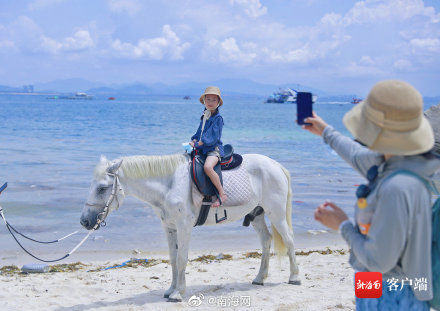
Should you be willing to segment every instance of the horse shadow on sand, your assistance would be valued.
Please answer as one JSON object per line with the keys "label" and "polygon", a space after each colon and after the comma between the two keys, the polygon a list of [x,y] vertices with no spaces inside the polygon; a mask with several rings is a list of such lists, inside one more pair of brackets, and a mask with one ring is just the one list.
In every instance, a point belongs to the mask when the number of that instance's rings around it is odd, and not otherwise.
{"label": "horse shadow on sand", "polygon": [[[164,293],[164,289],[156,290],[152,290],[148,292],[134,295],[132,297],[128,297],[117,300],[110,300],[115,296],[109,296],[110,299],[106,300],[95,301],[88,304],[81,304],[70,306],[60,307],[54,310],[57,311],[82,311],[101,308],[121,306],[143,306],[147,307],[149,303],[168,303],[170,308],[175,306],[179,309],[183,307],[181,304],[188,306],[188,301],[191,296],[202,294],[207,297],[211,297],[230,296],[239,292],[246,291],[256,291],[261,285],[254,285],[248,282],[239,283],[233,282],[235,283],[229,283],[213,285],[201,285],[187,286],[185,298],[182,301],[178,306],[172,302],[167,302],[167,299],[163,297]],[[269,282],[264,284],[265,288],[278,286],[283,283],[271,283]]]}

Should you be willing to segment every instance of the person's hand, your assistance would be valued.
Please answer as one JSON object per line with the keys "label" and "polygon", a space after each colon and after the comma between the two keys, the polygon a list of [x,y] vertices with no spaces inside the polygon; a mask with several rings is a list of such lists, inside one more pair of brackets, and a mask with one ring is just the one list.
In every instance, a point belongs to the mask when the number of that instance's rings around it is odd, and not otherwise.
{"label": "person's hand", "polygon": [[202,146],[203,144],[202,140],[201,142],[200,140],[198,143],[199,146]]}
{"label": "person's hand", "polygon": [[195,145],[193,144],[195,144],[194,141],[190,141],[192,142],[189,142],[189,145],[194,148]]}
{"label": "person's hand", "polygon": [[302,128],[307,130],[312,133],[321,137],[325,127],[329,125],[320,117],[314,112],[313,113],[313,117],[309,117],[304,120],[307,123],[311,123],[311,125],[303,125]]}
{"label": "person's hand", "polygon": [[[315,219],[325,226],[332,229],[338,231],[339,227],[342,222],[348,219],[347,215],[343,210],[333,203],[327,201],[319,206],[315,211],[314,215]],[[330,209],[327,208],[329,205]]]}

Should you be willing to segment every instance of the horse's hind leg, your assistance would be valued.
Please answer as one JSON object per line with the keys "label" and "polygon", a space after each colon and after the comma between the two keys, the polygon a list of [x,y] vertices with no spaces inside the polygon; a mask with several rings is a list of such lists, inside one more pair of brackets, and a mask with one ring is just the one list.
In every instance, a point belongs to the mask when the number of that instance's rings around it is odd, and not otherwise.
{"label": "horse's hind leg", "polygon": [[178,277],[177,270],[176,258],[177,256],[177,231],[174,229],[168,228],[164,228],[167,236],[169,249],[169,253],[170,263],[172,267],[172,282],[170,287],[164,294],[164,298],[169,298],[170,294],[174,292],[176,287],[177,281],[177,275]]}
{"label": "horse's hind leg", "polygon": [[272,238],[265,221],[264,212],[253,219],[252,224],[260,239],[262,246],[262,254],[260,268],[259,272],[255,279],[253,280],[252,284],[263,285],[264,279],[268,276],[268,271],[270,251],[271,240]]}
{"label": "horse's hind leg", "polygon": [[296,261],[293,238],[293,232],[289,227],[287,222],[285,218],[283,219],[274,219],[273,215],[272,213],[272,217],[269,217],[273,226],[274,226],[280,235],[287,249],[287,254],[289,258],[290,264],[290,271],[289,284],[298,285],[302,284],[299,278],[299,270]]}

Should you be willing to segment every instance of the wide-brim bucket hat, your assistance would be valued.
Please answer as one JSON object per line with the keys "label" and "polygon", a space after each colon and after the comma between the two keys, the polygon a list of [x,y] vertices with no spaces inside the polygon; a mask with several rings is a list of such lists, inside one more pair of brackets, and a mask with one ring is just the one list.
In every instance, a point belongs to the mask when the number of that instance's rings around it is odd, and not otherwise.
{"label": "wide-brim bucket hat", "polygon": [[423,113],[423,100],[421,95],[416,89],[406,82],[397,80],[386,80],[380,82],[373,86],[366,99],[357,105],[344,115],[343,122],[346,127],[357,140],[366,145],[371,149],[383,154],[404,155],[414,155],[423,153],[431,150],[434,145],[434,136],[432,128],[429,122],[425,117]]}
{"label": "wide-brim bucket hat", "polygon": [[218,87],[214,86],[208,86],[205,90],[203,94],[199,97],[201,98],[199,99],[202,104],[204,104],[204,99],[205,95],[211,94],[212,95],[217,95],[219,98],[219,106],[222,106],[223,102],[221,95],[220,89]]}

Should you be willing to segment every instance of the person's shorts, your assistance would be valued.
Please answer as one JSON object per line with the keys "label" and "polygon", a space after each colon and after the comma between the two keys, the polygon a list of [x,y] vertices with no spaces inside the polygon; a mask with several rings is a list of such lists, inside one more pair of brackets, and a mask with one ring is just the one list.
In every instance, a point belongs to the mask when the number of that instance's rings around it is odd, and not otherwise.
{"label": "person's shorts", "polygon": [[217,147],[214,148],[216,149],[207,153],[207,156],[214,156],[218,157],[219,161],[221,161],[221,157],[220,155],[219,148]]}

